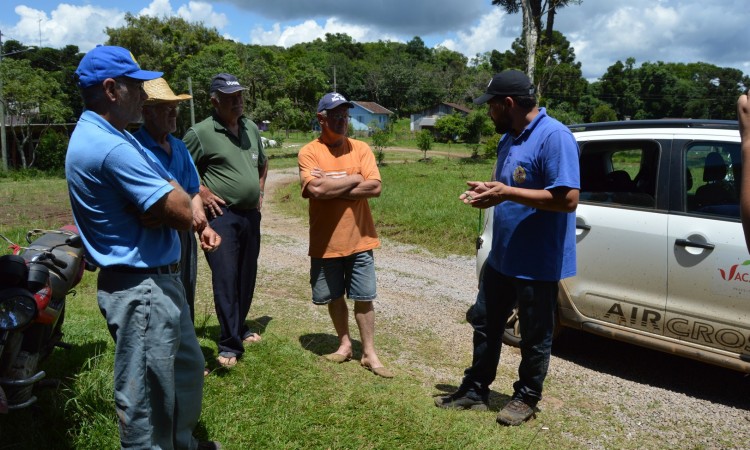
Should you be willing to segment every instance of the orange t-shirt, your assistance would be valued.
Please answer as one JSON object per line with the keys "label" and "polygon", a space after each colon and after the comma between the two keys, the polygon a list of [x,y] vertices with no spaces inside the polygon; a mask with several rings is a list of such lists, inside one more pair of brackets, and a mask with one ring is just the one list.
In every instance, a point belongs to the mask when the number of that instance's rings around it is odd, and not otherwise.
{"label": "orange t-shirt", "polygon": [[[312,257],[321,258],[343,257],[378,247],[380,243],[376,233],[374,223],[367,198],[354,200],[344,199],[317,199],[309,198],[310,241],[308,254]],[[328,147],[317,139],[305,145],[298,154],[298,162],[303,195],[308,183],[315,178],[309,173],[315,168],[319,168],[328,173],[346,173],[346,175],[361,174],[365,180],[381,180],[379,171],[373,153],[367,143],[347,138],[349,146],[337,154],[332,153]]]}

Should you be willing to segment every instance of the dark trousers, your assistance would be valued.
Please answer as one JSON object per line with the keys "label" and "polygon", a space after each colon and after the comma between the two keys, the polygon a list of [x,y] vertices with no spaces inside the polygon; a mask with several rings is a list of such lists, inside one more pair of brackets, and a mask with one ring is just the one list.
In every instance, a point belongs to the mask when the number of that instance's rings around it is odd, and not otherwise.
{"label": "dark trousers", "polygon": [[181,246],[181,256],[180,263],[181,273],[180,278],[185,289],[186,297],[186,301],[189,308],[191,321],[194,323],[195,314],[194,307],[196,286],[197,270],[197,249],[198,245],[196,239],[195,233],[192,230],[188,231],[180,231],[179,234]]}
{"label": "dark trousers", "polygon": [[514,384],[513,398],[520,399],[533,407],[541,399],[543,385],[548,369],[553,335],[557,301],[558,283],[550,281],[538,281],[509,277],[501,274],[488,265],[485,270],[476,301],[467,314],[467,319],[474,329],[473,338],[473,358],[471,367],[466,368],[462,388],[485,398],[489,392],[489,386],[495,379],[500,357],[504,328],[514,306],[518,305],[518,315],[521,337],[520,349],[522,358],[518,371],[519,378]]}
{"label": "dark trousers", "polygon": [[204,253],[212,272],[214,302],[220,326],[220,334],[218,345],[218,352],[230,352],[239,357],[244,353],[242,338],[249,330],[245,323],[253,298],[257,272],[257,263],[260,247],[260,230],[261,212],[256,209],[244,211],[222,208],[223,215],[210,220],[210,226],[222,237],[222,242],[216,251]]}

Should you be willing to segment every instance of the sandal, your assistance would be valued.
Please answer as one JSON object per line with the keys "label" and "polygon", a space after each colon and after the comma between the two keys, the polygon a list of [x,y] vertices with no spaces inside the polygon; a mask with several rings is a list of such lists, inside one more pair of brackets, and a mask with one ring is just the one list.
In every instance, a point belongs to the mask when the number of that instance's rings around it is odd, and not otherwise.
{"label": "sandal", "polygon": [[252,344],[261,341],[261,336],[257,333],[250,331],[248,331],[243,337],[243,343],[248,344]]}
{"label": "sandal", "polygon": [[229,352],[220,352],[216,360],[219,365],[225,368],[229,368],[234,367],[237,363],[237,357],[235,353]]}

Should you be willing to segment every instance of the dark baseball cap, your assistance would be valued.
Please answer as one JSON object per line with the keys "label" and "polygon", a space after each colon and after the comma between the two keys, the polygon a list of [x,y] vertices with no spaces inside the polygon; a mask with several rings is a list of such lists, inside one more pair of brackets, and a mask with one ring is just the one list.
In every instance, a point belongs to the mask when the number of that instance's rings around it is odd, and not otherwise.
{"label": "dark baseball cap", "polygon": [[487,87],[485,94],[473,100],[474,104],[482,104],[497,96],[530,96],[535,94],[536,90],[526,74],[517,70],[506,70],[493,76]]}
{"label": "dark baseball cap", "polygon": [[226,73],[221,73],[214,76],[211,81],[210,89],[210,93],[219,92],[226,94],[231,94],[242,90],[246,90],[246,88],[242,86],[237,78],[233,75]]}
{"label": "dark baseball cap", "polygon": [[342,95],[336,92],[332,92],[324,95],[320,100],[318,105],[317,112],[321,112],[324,110],[328,110],[333,109],[343,104],[347,104],[349,108],[353,108],[355,106],[350,102]]}
{"label": "dark baseball cap", "polygon": [[103,81],[108,78],[126,77],[138,80],[146,81],[158,78],[162,76],[163,72],[146,71],[141,69],[131,52],[124,48],[116,46],[108,46],[98,45],[93,49],[86,53],[80,62],[75,73],[78,78],[79,87],[86,88],[92,86]]}

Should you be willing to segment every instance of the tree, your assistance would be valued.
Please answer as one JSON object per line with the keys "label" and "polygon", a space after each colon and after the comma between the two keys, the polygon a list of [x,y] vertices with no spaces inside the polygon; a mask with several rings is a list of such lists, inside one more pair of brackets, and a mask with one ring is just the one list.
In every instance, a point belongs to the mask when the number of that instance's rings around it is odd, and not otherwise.
{"label": "tree", "polygon": [[377,129],[372,135],[372,141],[375,148],[375,153],[378,166],[382,165],[385,157],[384,149],[389,146],[391,138],[390,134],[384,130]]}
{"label": "tree", "polygon": [[522,22],[523,26],[523,38],[527,51],[525,68],[527,73],[533,84],[535,81],[536,51],[541,42],[543,21],[542,20],[543,15],[547,14],[547,26],[545,35],[550,42],[552,38],[552,28],[554,23],[554,19],[557,9],[573,4],[580,4],[582,0],[492,0],[492,4],[503,7],[508,14],[515,14],[521,11],[523,16]]}
{"label": "tree", "polygon": [[431,149],[432,145],[433,139],[432,133],[427,129],[423,129],[416,135],[416,139],[418,148],[424,152],[423,160],[427,162],[427,151]]}
{"label": "tree", "polygon": [[484,108],[480,108],[472,111],[465,117],[464,122],[465,131],[461,138],[465,143],[479,143],[481,139],[482,135],[488,135],[492,133],[494,129]]}
{"label": "tree", "polygon": [[39,144],[32,141],[32,130],[34,126],[41,129],[36,135],[41,135],[54,123],[64,122],[72,114],[67,99],[58,82],[44,70],[32,68],[28,60],[6,59],[0,67],[0,75],[3,81],[3,97],[5,101],[5,111],[11,122],[10,128],[17,144],[17,153],[23,168],[33,167],[36,157],[36,152]]}
{"label": "tree", "polygon": [[445,142],[456,142],[458,138],[465,135],[467,131],[465,119],[459,113],[453,113],[453,114],[441,116],[435,123],[435,129],[438,133],[439,139]]}
{"label": "tree", "polygon": [[591,119],[592,122],[600,122],[613,121],[617,120],[617,115],[615,111],[606,103],[602,103],[594,109]]}
{"label": "tree", "polygon": [[164,72],[164,76],[171,84],[173,75],[178,66],[188,57],[198,53],[206,46],[224,41],[215,28],[207,28],[201,23],[191,23],[176,16],[161,18],[142,15],[137,17],[128,12],[125,17],[126,26],[118,28],[107,27],[105,31],[109,37],[107,44],[120,46],[129,49],[143,68],[149,70],[156,70]]}

